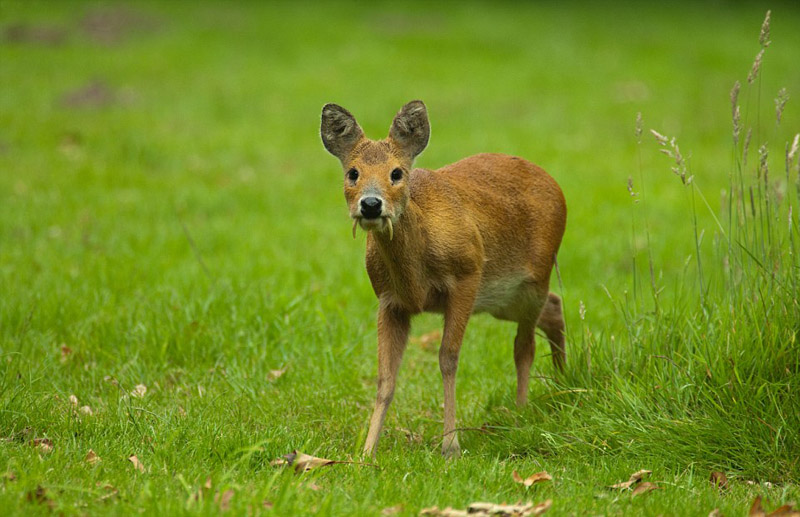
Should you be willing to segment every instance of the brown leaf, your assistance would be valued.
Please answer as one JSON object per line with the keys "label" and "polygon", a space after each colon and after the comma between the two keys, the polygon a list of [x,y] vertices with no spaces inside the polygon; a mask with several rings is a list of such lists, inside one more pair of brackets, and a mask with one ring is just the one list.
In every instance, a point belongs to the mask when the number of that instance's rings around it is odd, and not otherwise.
{"label": "brown leaf", "polygon": [[723,517],[721,512],[718,508],[713,509],[708,515],[708,517]]}
{"label": "brown leaf", "polygon": [[262,503],[262,507],[265,509],[271,509],[275,506],[274,505],[271,501],[265,499]]}
{"label": "brown leaf", "polygon": [[523,479],[516,470],[512,472],[512,476],[515,482],[522,484],[526,487],[529,487],[537,483],[552,480],[552,477],[545,471],[538,472],[533,474],[527,478]]}
{"label": "brown leaf", "polygon": [[413,337],[409,340],[414,344],[419,344],[422,348],[427,349],[432,345],[436,345],[441,341],[442,335],[441,330],[435,330],[424,334],[420,336]]}
{"label": "brown leaf", "polygon": [[457,510],[450,507],[441,510],[436,506],[424,509],[419,514],[440,517],[487,516],[518,517],[531,517],[541,515],[550,509],[552,505],[552,500],[547,500],[536,505],[531,503],[510,505],[485,502],[477,502],[470,504],[467,510]]}
{"label": "brown leaf", "polygon": [[84,459],[84,461],[92,465],[99,463],[101,459],[91,448]]}
{"label": "brown leaf", "polygon": [[221,493],[216,493],[214,500],[219,507],[221,511],[226,511],[230,508],[230,504],[231,500],[235,494],[235,491],[232,489],[228,489]]}
{"label": "brown leaf", "polygon": [[118,490],[113,486],[109,484],[105,484],[99,482],[95,483],[98,488],[101,488],[107,492],[98,498],[99,501],[104,501],[113,497],[118,494]]}
{"label": "brown leaf", "polygon": [[61,362],[64,363],[68,360],[69,356],[73,353],[72,349],[64,344],[63,343],[60,347],[61,358],[60,359]]}
{"label": "brown leaf", "polygon": [[146,385],[142,384],[137,384],[131,392],[130,395],[135,398],[142,398],[146,395],[147,389]]}
{"label": "brown leaf", "polygon": [[209,490],[212,488],[212,481],[211,477],[207,477],[207,478],[203,486],[204,490],[208,491]]}
{"label": "brown leaf", "polygon": [[333,460],[315,457],[295,450],[291,453],[284,456],[287,461],[287,465],[293,465],[296,472],[304,472],[319,467],[329,465],[335,463]]}
{"label": "brown leaf", "polygon": [[55,505],[53,500],[49,497],[47,489],[46,489],[39,484],[35,490],[36,491],[29,491],[26,496],[27,502],[34,502],[47,505],[51,510]]}
{"label": "brown leaf", "polygon": [[766,513],[763,508],[761,504],[762,499],[759,494],[754,500],[749,511],[748,516],[751,517],[765,517]]}
{"label": "brown leaf", "polygon": [[128,461],[129,461],[133,464],[134,468],[140,472],[144,473],[145,472],[145,468],[143,464],[141,462],[136,455],[132,455],[128,457]]}
{"label": "brown leaf", "polygon": [[800,517],[800,510],[796,510],[792,504],[787,504],[780,507],[769,513],[764,510],[762,504],[762,498],[759,494],[754,500],[748,514],[749,517]]}
{"label": "brown leaf", "polygon": [[657,490],[661,488],[654,483],[648,482],[644,482],[640,484],[633,490],[632,497],[636,497],[637,496],[653,490]]}
{"label": "brown leaf", "polygon": [[636,472],[631,475],[628,481],[615,484],[608,487],[610,489],[618,489],[625,490],[638,483],[642,480],[644,476],[651,474],[651,471],[647,470],[641,470]]}
{"label": "brown leaf", "polygon": [[289,366],[284,366],[283,368],[279,369],[270,370],[268,374],[268,381],[273,382],[279,378],[287,371],[288,367]]}
{"label": "brown leaf", "polygon": [[710,477],[710,482],[715,486],[722,490],[728,489],[728,481],[726,476],[723,472],[719,471],[712,471]]}
{"label": "brown leaf", "polygon": [[39,449],[41,452],[48,453],[52,452],[54,448],[53,442],[47,438],[36,438],[31,441],[31,445]]}
{"label": "brown leaf", "polygon": [[381,515],[386,516],[394,515],[399,513],[403,510],[404,506],[400,504],[395,506],[385,508],[382,510]]}

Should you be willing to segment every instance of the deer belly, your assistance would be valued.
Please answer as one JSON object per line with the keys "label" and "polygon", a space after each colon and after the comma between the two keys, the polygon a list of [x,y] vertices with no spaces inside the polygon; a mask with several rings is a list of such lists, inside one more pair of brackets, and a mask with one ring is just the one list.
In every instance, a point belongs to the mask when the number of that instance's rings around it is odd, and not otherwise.
{"label": "deer belly", "polygon": [[487,280],[483,282],[476,298],[473,310],[474,313],[485,312],[498,316],[507,314],[514,304],[519,303],[526,293],[527,289],[525,285],[529,275],[521,273],[517,275],[510,275],[495,279]]}

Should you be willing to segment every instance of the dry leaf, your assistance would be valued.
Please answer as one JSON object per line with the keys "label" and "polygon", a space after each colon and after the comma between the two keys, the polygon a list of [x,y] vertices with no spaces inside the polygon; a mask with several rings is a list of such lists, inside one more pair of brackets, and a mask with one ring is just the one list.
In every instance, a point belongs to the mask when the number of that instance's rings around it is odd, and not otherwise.
{"label": "dry leaf", "polygon": [[441,341],[442,335],[441,330],[435,330],[416,337],[413,337],[410,339],[411,343],[421,345],[422,348],[428,348],[432,345],[436,345]]}
{"label": "dry leaf", "polygon": [[78,398],[73,394],[70,394],[68,398],[69,401],[72,406],[77,408],[79,404]]}
{"label": "dry leaf", "polygon": [[762,498],[759,494],[754,500],[748,514],[749,517],[800,517],[800,510],[796,510],[792,504],[786,504],[769,513],[764,510],[761,503]]}
{"label": "dry leaf", "polygon": [[271,501],[265,499],[262,503],[262,507],[265,509],[271,509],[275,506],[274,505]]}
{"label": "dry leaf", "polygon": [[96,464],[103,460],[99,457],[91,448],[84,459],[84,461],[92,465]]}
{"label": "dry leaf", "polygon": [[651,474],[651,471],[647,470],[641,470],[634,473],[630,476],[629,480],[625,482],[621,482],[614,485],[609,486],[608,488],[613,489],[618,489],[625,490],[638,483],[642,480],[644,476]]}
{"label": "dry leaf", "polygon": [[38,485],[35,491],[28,491],[26,498],[28,502],[36,502],[42,504],[46,504],[51,510],[54,506],[54,501],[50,498],[46,489],[40,485]]}
{"label": "dry leaf", "polygon": [[86,405],[82,406],[79,410],[82,414],[89,416],[93,416],[93,411],[90,406]]}
{"label": "dry leaf", "polygon": [[60,347],[61,356],[60,361],[64,364],[72,353],[72,349],[64,344],[63,343]]}
{"label": "dry leaf", "polygon": [[140,398],[144,397],[147,391],[147,387],[143,384],[137,384],[133,390],[130,393],[131,396],[136,398]]}
{"label": "dry leaf", "polygon": [[633,490],[632,497],[635,497],[644,493],[654,490],[660,489],[660,487],[653,483],[649,482],[644,482],[640,484]]}
{"label": "dry leaf", "polygon": [[529,487],[539,482],[548,481],[552,480],[552,477],[545,471],[543,471],[533,474],[527,478],[523,479],[516,470],[512,472],[512,476],[515,482],[522,484],[526,487]]}
{"label": "dry leaf", "polygon": [[713,510],[708,514],[708,517],[723,517],[721,511],[718,509],[720,508],[717,508]]}
{"label": "dry leaf", "polygon": [[436,506],[424,509],[419,514],[440,517],[487,516],[516,517],[532,517],[541,515],[550,509],[553,501],[549,499],[534,506],[532,503],[510,505],[482,502],[478,502],[470,504],[467,510],[456,510],[450,507],[441,510]]}
{"label": "dry leaf", "polygon": [[715,486],[722,490],[728,489],[728,481],[726,476],[723,472],[719,471],[712,471],[710,477],[710,482]]}
{"label": "dry leaf", "polygon": [[37,448],[42,452],[48,453],[53,452],[54,446],[51,440],[47,438],[36,438],[32,440],[31,445]]}
{"label": "dry leaf", "polygon": [[207,491],[209,491],[212,487],[212,481],[211,477],[207,477],[207,478],[203,486],[203,488]]}
{"label": "dry leaf", "polygon": [[335,463],[333,460],[330,460],[311,456],[295,450],[291,453],[284,456],[288,465],[293,465],[296,472],[303,472],[311,470],[311,469]]}
{"label": "dry leaf", "polygon": [[399,513],[403,510],[404,506],[399,504],[395,506],[391,507],[384,508],[381,513],[381,515],[386,516],[394,515]]}
{"label": "dry leaf", "polygon": [[145,467],[137,457],[136,455],[132,455],[128,457],[128,461],[130,461],[133,465],[135,469],[143,473],[145,472]]}
{"label": "dry leaf", "polygon": [[227,511],[230,507],[230,502],[234,495],[235,495],[235,491],[232,489],[228,489],[221,493],[216,493],[214,500],[219,507],[221,511]]}
{"label": "dry leaf", "polygon": [[104,501],[113,497],[118,494],[118,490],[113,486],[109,484],[105,484],[101,486],[101,482],[97,482],[95,486],[100,487],[107,491],[107,493],[103,495],[98,498],[99,501]]}
{"label": "dry leaf", "polygon": [[275,370],[270,370],[268,374],[268,381],[273,382],[279,378],[287,371],[288,367],[289,366],[284,366],[283,368]]}

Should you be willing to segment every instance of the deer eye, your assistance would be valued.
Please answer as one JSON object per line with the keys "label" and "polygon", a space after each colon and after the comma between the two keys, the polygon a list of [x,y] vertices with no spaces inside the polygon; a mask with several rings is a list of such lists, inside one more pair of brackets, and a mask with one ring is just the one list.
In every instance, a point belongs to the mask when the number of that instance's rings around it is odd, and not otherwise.
{"label": "deer eye", "polygon": [[391,180],[392,182],[396,182],[401,180],[403,176],[403,171],[399,168],[395,168],[391,173]]}
{"label": "deer eye", "polygon": [[351,168],[347,173],[347,177],[351,182],[355,182],[358,178],[359,177],[359,173],[355,168]]}

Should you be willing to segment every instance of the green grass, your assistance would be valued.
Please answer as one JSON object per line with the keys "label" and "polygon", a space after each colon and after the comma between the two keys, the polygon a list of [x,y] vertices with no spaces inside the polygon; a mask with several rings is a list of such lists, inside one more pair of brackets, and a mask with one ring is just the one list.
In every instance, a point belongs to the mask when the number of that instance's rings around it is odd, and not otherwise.
{"label": "green grass", "polygon": [[[267,499],[274,514],[373,515],[398,504],[406,516],[432,505],[464,508],[472,501],[554,500],[549,514],[704,515],[718,507],[726,515],[742,515],[759,493],[768,509],[800,498],[800,338],[797,169],[784,172],[784,146],[800,128],[800,11],[789,3],[773,7],[771,39],[758,80],[747,85],[764,7],[708,4],[612,6],[461,3],[432,8],[421,2],[402,5],[213,3],[57,4],[6,1],[0,9],[0,240],[0,505],[5,513],[217,513],[212,493],[233,489],[232,512],[261,511]],[[513,326],[480,315],[470,320],[458,374],[458,424],[462,431],[463,458],[449,463],[439,456],[442,393],[435,346],[409,346],[376,460],[379,467],[334,465],[300,475],[269,463],[294,449],[339,461],[359,457],[375,391],[376,303],[363,266],[364,235],[352,241],[337,162],[324,151],[317,134],[322,104],[335,101],[353,111],[370,137],[383,137],[397,108],[414,97],[426,100],[433,128],[431,144],[416,164],[434,168],[481,151],[519,154],[545,167],[563,186],[570,213],[559,261],[568,327],[568,371],[556,379],[541,338],[528,407],[514,408]],[[738,78],[744,124],[754,130],[746,166],[732,143],[729,91]],[[686,188],[647,129],[676,137],[695,180]],[[604,489],[642,468],[663,488],[636,498]],[[105,40],[82,29],[100,11],[106,23],[136,23]],[[16,36],[13,27],[63,29],[57,44]],[[513,469],[525,475],[547,469],[555,481],[526,489],[512,482]],[[101,84],[97,105],[64,100],[93,81]],[[791,95],[780,125],[775,124],[773,98],[784,85]],[[439,328],[440,318],[423,315],[414,321],[414,336]],[[769,143],[769,180],[756,173],[759,146]],[[708,482],[711,471],[725,471],[731,488],[721,493]],[[210,476],[213,489],[199,502],[190,498]],[[92,408],[91,417],[72,409],[69,395]],[[52,440],[52,453],[30,446],[36,437]],[[641,145],[634,134],[637,111],[644,117]],[[135,453],[148,470],[138,474],[127,457]],[[140,382],[149,388],[143,399],[128,396]],[[95,466],[83,461],[90,448],[103,459]],[[281,368],[287,373],[271,381],[269,371]],[[625,189],[630,176],[638,202]]]}

